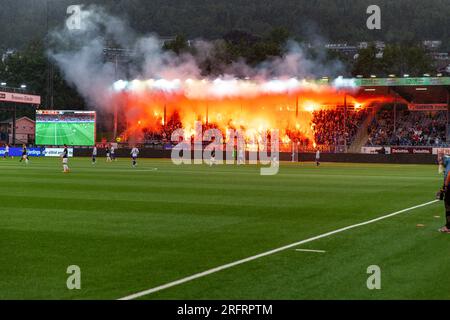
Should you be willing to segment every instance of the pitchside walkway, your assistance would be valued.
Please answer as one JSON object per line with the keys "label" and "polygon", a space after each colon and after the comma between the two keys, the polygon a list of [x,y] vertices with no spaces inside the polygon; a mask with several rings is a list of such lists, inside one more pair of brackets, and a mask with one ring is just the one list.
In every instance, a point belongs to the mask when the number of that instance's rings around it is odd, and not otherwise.
{"label": "pitchside walkway", "polygon": [[347,153],[359,153],[361,152],[361,148],[366,144],[369,138],[369,136],[368,129],[373,120],[381,107],[381,105],[374,103],[368,108],[369,112],[367,117],[364,121],[359,129],[353,142],[349,148]]}

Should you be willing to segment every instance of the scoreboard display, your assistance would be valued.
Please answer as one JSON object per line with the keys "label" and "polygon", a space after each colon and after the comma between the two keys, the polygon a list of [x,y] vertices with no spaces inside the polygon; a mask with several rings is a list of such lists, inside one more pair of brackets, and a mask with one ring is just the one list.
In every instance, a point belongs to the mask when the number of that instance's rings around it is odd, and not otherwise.
{"label": "scoreboard display", "polygon": [[61,146],[65,144],[69,146],[92,146],[95,144],[96,128],[96,111],[79,111],[57,110],[38,110],[36,113],[36,145]]}

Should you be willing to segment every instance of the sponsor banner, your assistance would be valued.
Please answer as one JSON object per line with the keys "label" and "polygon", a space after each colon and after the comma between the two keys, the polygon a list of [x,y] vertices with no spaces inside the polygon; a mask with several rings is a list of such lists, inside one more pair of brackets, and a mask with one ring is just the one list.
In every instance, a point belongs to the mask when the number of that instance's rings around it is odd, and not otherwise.
{"label": "sponsor banner", "polygon": [[436,155],[450,155],[450,148],[433,148],[433,154]]}
{"label": "sponsor banner", "polygon": [[[43,151],[43,156],[48,157],[60,157],[64,150],[64,148],[45,148]],[[68,155],[69,157],[73,157],[73,148],[68,148]]]}
{"label": "sponsor banner", "polygon": [[431,147],[391,147],[391,154],[432,154],[433,150]]}
{"label": "sponsor banner", "polygon": [[448,108],[447,104],[409,104],[408,107],[409,111],[447,111],[447,107]]}
{"label": "sponsor banner", "polygon": [[[28,148],[27,151],[28,156],[33,157],[38,157],[43,156],[43,149],[39,148]],[[9,156],[20,157],[22,156],[22,148],[12,147],[10,147],[9,152]],[[4,148],[0,148],[0,157],[3,157],[5,153],[5,148],[3,147]]]}
{"label": "sponsor banner", "polygon": [[391,148],[389,147],[384,147],[384,153],[383,151],[383,147],[362,147],[361,152],[361,153],[368,154],[390,154],[391,152]]}
{"label": "sponsor banner", "polygon": [[163,149],[166,150],[172,150],[173,149],[173,145],[171,144],[164,144]]}
{"label": "sponsor banner", "polygon": [[37,105],[41,104],[41,97],[36,95],[23,94],[7,92],[0,92],[0,101],[9,102],[21,103],[28,104],[33,104]]}

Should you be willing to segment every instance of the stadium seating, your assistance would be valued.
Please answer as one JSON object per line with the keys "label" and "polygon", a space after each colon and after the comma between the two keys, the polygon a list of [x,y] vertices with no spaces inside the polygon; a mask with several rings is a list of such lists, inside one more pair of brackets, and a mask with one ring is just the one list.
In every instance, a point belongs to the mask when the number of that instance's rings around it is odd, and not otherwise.
{"label": "stadium seating", "polygon": [[446,145],[445,132],[446,134],[446,114],[444,111],[434,112],[411,112],[407,110],[401,110],[397,112],[395,119],[395,133],[394,130],[394,111],[385,109],[380,111],[368,129],[369,133],[369,138],[367,146],[380,146],[384,145],[405,146],[442,146]]}
{"label": "stadium seating", "polygon": [[313,113],[312,126],[315,133],[315,140],[318,145],[326,145],[330,146],[339,144],[345,137],[348,147],[352,143],[361,125],[368,114],[366,110],[355,111],[351,110],[347,111],[346,122],[346,127],[344,127],[344,112],[341,110],[321,110]]}

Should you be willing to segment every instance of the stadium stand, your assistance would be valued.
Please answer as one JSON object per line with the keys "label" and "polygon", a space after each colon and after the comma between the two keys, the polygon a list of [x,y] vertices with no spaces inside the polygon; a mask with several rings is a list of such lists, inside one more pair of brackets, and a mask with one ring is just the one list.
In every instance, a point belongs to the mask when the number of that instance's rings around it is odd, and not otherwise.
{"label": "stadium stand", "polygon": [[438,147],[446,145],[446,111],[428,112],[419,112],[404,110],[399,110],[395,116],[392,110],[383,109],[377,115],[368,129],[369,135],[367,146],[385,146],[389,145],[398,146],[433,146]]}
{"label": "stadium stand", "polygon": [[[305,147],[315,141],[318,146],[325,148],[339,146],[346,144],[350,151],[358,153],[362,146],[418,146],[441,147],[446,146],[446,122],[447,116],[445,111],[426,112],[422,111],[409,111],[406,106],[398,107],[395,116],[392,106],[388,105],[381,106],[374,105],[362,110],[348,110],[344,122],[344,110],[340,109],[315,111],[312,115],[311,126],[314,133],[314,141],[312,141],[299,132],[287,130],[287,134],[291,140]],[[169,122],[168,128],[144,129],[143,133],[145,143],[159,143],[168,142],[170,137],[170,130],[178,128],[181,124]],[[203,126],[203,130],[205,130],[215,125]]]}
{"label": "stadium stand", "polygon": [[341,110],[321,110],[313,113],[312,125],[315,133],[315,140],[318,145],[335,145],[339,144],[339,140],[345,137],[346,139],[347,146],[351,145],[358,131],[368,114],[367,110],[356,111],[352,110],[347,111],[347,116],[345,121],[346,125],[344,127],[344,112]]}

